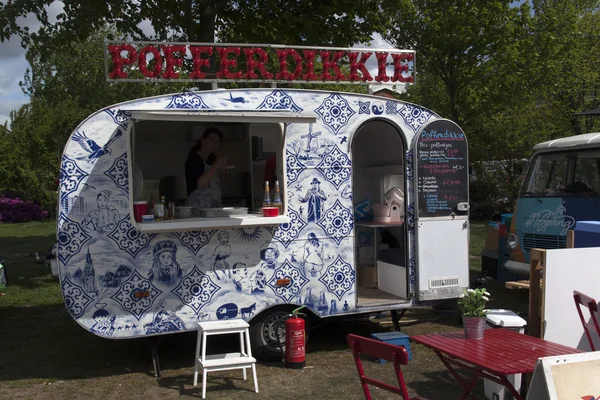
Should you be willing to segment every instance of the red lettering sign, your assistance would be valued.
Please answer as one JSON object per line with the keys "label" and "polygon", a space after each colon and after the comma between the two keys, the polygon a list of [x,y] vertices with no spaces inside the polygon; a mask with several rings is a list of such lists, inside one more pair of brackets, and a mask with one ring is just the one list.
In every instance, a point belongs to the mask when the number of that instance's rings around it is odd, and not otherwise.
{"label": "red lettering sign", "polygon": [[[265,64],[268,62],[268,54],[261,48],[252,48],[248,49],[243,49],[246,56],[246,63],[247,69],[246,73],[244,77],[247,79],[255,79],[259,76],[254,72],[257,67],[261,74],[263,79],[270,79],[272,76],[272,74],[266,70]],[[255,54],[259,56],[259,61],[254,58]]]}
{"label": "red lettering sign", "polygon": [[[392,50],[375,52],[378,71],[374,78],[366,65],[373,53],[367,49],[310,48],[298,46],[293,48],[275,45],[268,45],[261,47],[254,45],[231,46],[226,44],[201,46],[186,43],[176,44],[167,44],[143,42],[116,42],[107,44],[107,54],[110,65],[107,72],[107,79],[116,80],[143,81],[155,79],[162,79],[188,81],[221,81],[225,80],[287,82],[313,82],[384,83],[393,82],[410,84],[415,82],[414,53],[410,51]],[[393,74],[388,77],[387,66],[393,66]],[[341,65],[350,67],[347,75],[343,72]],[[211,66],[217,66],[217,72],[209,73]],[[274,62],[268,58],[277,59],[278,66]],[[238,62],[243,66],[240,70]]]}
{"label": "red lettering sign", "polygon": [[316,53],[316,50],[303,50],[305,63],[306,67],[306,71],[303,76],[305,80],[313,81],[318,80],[318,76],[314,73],[314,65]]}
{"label": "red lettering sign", "polygon": [[[162,68],[162,57],[159,51],[156,47],[150,46],[146,46],[140,51],[139,55],[138,66],[141,72],[145,77],[152,78],[158,77],[160,75]],[[151,71],[146,68],[148,64],[147,55],[149,53],[153,54],[154,67]]]}
{"label": "red lettering sign", "polygon": [[[137,54],[133,46],[129,44],[124,44],[120,45],[109,45],[108,49],[112,57],[113,69],[109,76],[113,79],[118,78],[125,78],[129,75],[122,70],[123,66],[128,65],[132,65],[137,57]],[[124,51],[128,52],[127,58],[123,58],[120,54]]]}
{"label": "red lettering sign", "polygon": [[[166,64],[165,71],[162,76],[163,78],[168,79],[177,79],[180,75],[174,71],[174,66],[181,66],[184,58],[186,49],[185,46],[161,46],[162,49],[165,56]],[[174,57],[174,53],[178,53],[180,57],[176,58]]]}
{"label": "red lettering sign", "polygon": [[240,53],[240,47],[222,47],[217,49],[220,59],[220,71],[216,73],[217,78],[238,79],[242,77],[242,72],[238,71],[234,72],[229,69],[237,67],[237,62],[235,58],[233,59],[229,58],[229,55],[233,54],[237,57]]}
{"label": "red lettering sign", "polygon": [[210,57],[213,53],[213,48],[204,46],[191,46],[190,51],[192,55],[193,63],[193,70],[190,75],[190,79],[203,79],[206,77],[206,73],[202,72],[201,68],[210,66],[210,60],[206,58],[200,58],[201,54],[208,54]]}
{"label": "red lettering sign", "polygon": [[359,79],[357,72],[359,69],[362,74],[362,78],[359,78],[363,81],[371,81],[372,77],[369,72],[365,67],[365,63],[372,54],[371,52],[362,53],[361,57],[357,64],[356,60],[357,60],[359,53],[355,52],[349,52],[348,54],[350,62],[350,72],[348,78],[351,81],[355,81]]}
{"label": "red lettering sign", "polygon": [[378,74],[376,78],[374,79],[378,82],[387,82],[389,81],[389,77],[387,76],[386,69],[387,65],[386,65],[388,54],[388,53],[381,52],[377,52],[375,53],[378,64]]}
{"label": "red lettering sign", "polygon": [[332,60],[330,62],[330,52],[324,51],[320,52],[322,64],[322,71],[320,79],[327,81],[332,79],[332,77],[329,73],[330,70],[333,70],[334,74],[333,79],[337,81],[345,80],[346,78],[341,72],[338,64],[339,60],[344,54],[344,52],[340,51],[335,52]]}
{"label": "red lettering sign", "polygon": [[[276,79],[285,80],[296,80],[302,76],[303,66],[303,60],[296,50],[292,49],[284,49],[286,50],[275,49],[278,56],[280,69],[276,76]],[[290,56],[294,61],[296,66],[294,72],[292,73],[289,72],[287,61]]]}

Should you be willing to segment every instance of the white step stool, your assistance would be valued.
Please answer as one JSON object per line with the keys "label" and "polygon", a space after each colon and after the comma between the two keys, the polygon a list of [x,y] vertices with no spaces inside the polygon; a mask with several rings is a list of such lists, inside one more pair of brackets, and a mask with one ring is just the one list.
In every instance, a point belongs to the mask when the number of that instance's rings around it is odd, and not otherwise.
{"label": "white step stool", "polygon": [[[205,400],[207,375],[208,371],[219,371],[235,369],[243,369],[243,380],[247,379],[246,372],[246,368],[251,368],[253,377],[255,393],[258,393],[258,386],[255,365],[256,359],[252,357],[250,344],[249,331],[249,326],[247,322],[241,319],[231,320],[198,322],[198,332],[195,358],[194,381],[194,386],[197,386],[199,368],[202,368],[202,398]],[[206,356],[206,343],[208,335],[233,334],[239,332],[240,340],[240,352],[211,355]],[[200,354],[200,347],[203,348]]]}

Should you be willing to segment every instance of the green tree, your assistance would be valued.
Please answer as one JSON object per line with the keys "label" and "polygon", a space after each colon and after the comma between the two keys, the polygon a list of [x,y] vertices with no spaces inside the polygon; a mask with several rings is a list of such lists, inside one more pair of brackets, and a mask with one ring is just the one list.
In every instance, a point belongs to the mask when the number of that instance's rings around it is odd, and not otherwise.
{"label": "green tree", "polygon": [[[32,43],[43,45],[42,50],[50,49],[52,44],[70,43],[74,39],[82,40],[107,27],[115,28],[124,38],[202,42],[214,42],[214,32],[218,30],[221,41],[230,40],[247,43],[253,41],[262,42],[266,40],[289,44],[298,44],[347,46],[357,42],[369,40],[373,31],[378,31],[383,20],[378,6],[380,2],[376,0],[355,1],[351,0],[257,0],[235,1],[211,0],[107,0],[100,2],[94,0],[74,1],[64,1],[64,12],[58,15],[55,23],[48,19],[47,7],[55,0],[13,0],[0,6],[0,40],[4,41],[16,34],[20,36],[25,47]],[[42,25],[38,32],[30,32],[28,28],[20,25],[18,20],[33,13]],[[138,25],[145,20],[149,20],[155,32],[154,37],[147,37]]]}
{"label": "green tree", "polygon": [[449,117],[460,125],[468,125],[471,119],[477,117],[478,99],[490,89],[486,84],[489,76],[497,73],[498,65],[496,60],[508,51],[523,34],[521,26],[527,25],[527,6],[511,8],[509,0],[390,0],[384,2],[384,10],[391,18],[392,28],[383,36],[397,48],[415,49],[417,53],[418,76],[414,96],[421,98],[424,104]]}
{"label": "green tree", "polygon": [[593,130],[596,120],[592,117],[585,118],[574,116],[575,113],[600,107],[600,37],[600,0],[533,0],[533,10],[535,14],[534,25],[534,55],[537,65],[537,81],[541,89],[540,102],[551,109],[556,121],[560,136],[585,133]]}

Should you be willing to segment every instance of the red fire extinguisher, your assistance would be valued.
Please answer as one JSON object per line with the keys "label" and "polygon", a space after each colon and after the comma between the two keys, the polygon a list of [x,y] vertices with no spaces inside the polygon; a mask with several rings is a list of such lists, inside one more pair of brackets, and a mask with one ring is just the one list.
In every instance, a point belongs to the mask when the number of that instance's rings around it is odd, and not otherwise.
{"label": "red fire extinguisher", "polygon": [[305,323],[304,319],[298,316],[299,314],[304,315],[304,314],[297,312],[306,306],[303,306],[293,310],[292,314],[285,322],[285,355],[286,367],[294,369],[300,369],[305,367],[306,356],[305,341]]}

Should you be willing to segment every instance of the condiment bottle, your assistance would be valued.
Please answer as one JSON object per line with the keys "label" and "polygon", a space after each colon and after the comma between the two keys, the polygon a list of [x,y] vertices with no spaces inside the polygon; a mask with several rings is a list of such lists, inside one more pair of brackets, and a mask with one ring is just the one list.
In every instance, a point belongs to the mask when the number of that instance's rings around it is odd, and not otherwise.
{"label": "condiment bottle", "polygon": [[272,205],[273,207],[277,207],[279,211],[279,215],[283,214],[282,213],[282,204],[281,199],[279,185],[279,183],[276,179],[275,184],[275,192],[273,198]]}
{"label": "condiment bottle", "polygon": [[162,221],[164,218],[164,205],[161,197],[161,202],[155,204],[154,209],[155,222],[156,221]]}
{"label": "condiment bottle", "polygon": [[165,196],[161,196],[161,202],[163,214],[163,218],[164,220],[168,220],[169,219],[169,215],[167,205]]}
{"label": "condiment bottle", "polygon": [[175,204],[174,202],[170,202],[169,204],[168,211],[168,215],[169,219],[173,220],[175,217]]}
{"label": "condiment bottle", "polygon": [[270,193],[269,186],[269,182],[267,181],[265,181],[265,186],[264,197],[262,205],[263,209],[265,207],[271,207]]}

